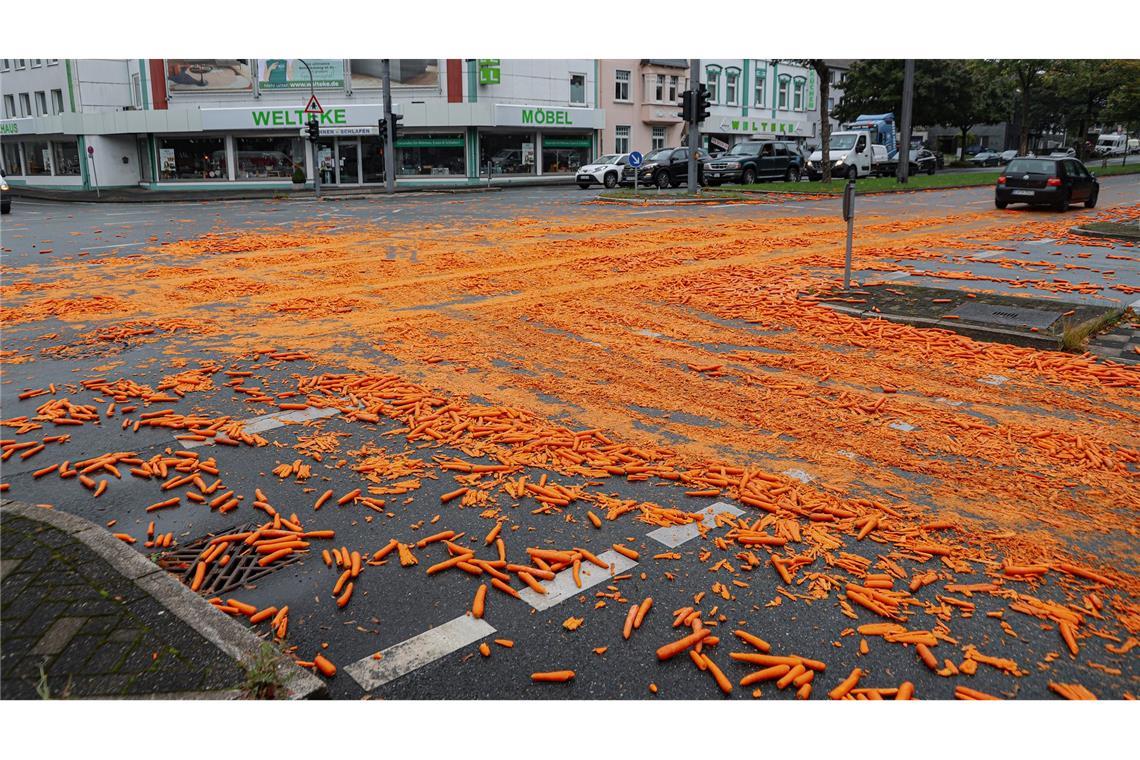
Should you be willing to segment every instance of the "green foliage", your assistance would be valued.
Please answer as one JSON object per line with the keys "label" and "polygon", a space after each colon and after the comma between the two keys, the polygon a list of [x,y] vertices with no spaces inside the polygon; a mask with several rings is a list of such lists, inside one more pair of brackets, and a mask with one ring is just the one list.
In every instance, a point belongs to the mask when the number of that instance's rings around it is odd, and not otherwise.
{"label": "green foliage", "polygon": [[283,681],[279,673],[279,667],[283,660],[283,655],[270,643],[264,642],[252,660],[242,664],[246,672],[246,679],[243,685],[243,690],[249,698],[271,700],[276,698],[278,690],[282,687]]}

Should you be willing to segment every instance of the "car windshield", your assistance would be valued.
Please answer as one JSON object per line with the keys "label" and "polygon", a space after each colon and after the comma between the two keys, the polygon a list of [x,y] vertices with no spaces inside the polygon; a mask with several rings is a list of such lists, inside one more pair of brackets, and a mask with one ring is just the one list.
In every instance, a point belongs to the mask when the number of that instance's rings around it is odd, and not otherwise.
{"label": "car windshield", "polygon": [[726,155],[747,155],[754,156],[759,154],[761,149],[761,143],[753,143],[744,142],[733,145]]}
{"label": "car windshield", "polygon": [[596,157],[591,163],[596,164],[614,164],[619,157],[619,154],[609,154]]}
{"label": "car windshield", "polygon": [[858,136],[853,134],[838,134],[832,136],[830,142],[830,150],[850,150],[855,144]]}
{"label": "car windshield", "polygon": [[1051,174],[1055,172],[1055,162],[1050,160],[1038,159],[1015,159],[1009,163],[1006,170],[1006,174],[1026,173]]}
{"label": "car windshield", "polygon": [[645,162],[654,161],[661,161],[667,159],[672,151],[672,149],[665,148],[654,151],[645,156]]}

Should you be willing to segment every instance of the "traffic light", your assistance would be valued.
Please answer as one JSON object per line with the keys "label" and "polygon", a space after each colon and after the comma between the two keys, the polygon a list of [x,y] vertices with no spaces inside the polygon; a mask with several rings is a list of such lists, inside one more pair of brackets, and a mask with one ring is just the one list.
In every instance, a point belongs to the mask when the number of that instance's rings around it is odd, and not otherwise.
{"label": "traffic light", "polygon": [[382,140],[386,138],[387,130],[387,120],[382,118],[378,122],[379,135]]}
{"label": "traffic light", "polygon": [[710,114],[709,110],[710,102],[710,91],[702,84],[698,90],[697,97],[696,122],[700,123],[709,118]]}
{"label": "traffic light", "polygon": [[400,123],[403,118],[402,114],[397,114],[393,113],[391,116],[392,121],[393,143],[398,139],[401,125]]}
{"label": "traffic light", "polygon": [[319,136],[319,122],[314,117],[307,122],[307,129],[308,137],[310,141],[316,142]]}
{"label": "traffic light", "polygon": [[678,104],[682,109],[678,115],[682,117],[683,121],[687,123],[691,121],[692,113],[692,90],[686,90],[681,93],[681,99]]}

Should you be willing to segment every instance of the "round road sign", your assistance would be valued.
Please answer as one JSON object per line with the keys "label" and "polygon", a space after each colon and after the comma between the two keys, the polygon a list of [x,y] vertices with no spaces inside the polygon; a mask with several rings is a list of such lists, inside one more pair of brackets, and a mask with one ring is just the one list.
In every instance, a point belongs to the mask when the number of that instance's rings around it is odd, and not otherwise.
{"label": "round road sign", "polygon": [[643,161],[643,157],[641,153],[636,151],[632,151],[629,155],[628,159],[631,166],[636,168],[640,166]]}

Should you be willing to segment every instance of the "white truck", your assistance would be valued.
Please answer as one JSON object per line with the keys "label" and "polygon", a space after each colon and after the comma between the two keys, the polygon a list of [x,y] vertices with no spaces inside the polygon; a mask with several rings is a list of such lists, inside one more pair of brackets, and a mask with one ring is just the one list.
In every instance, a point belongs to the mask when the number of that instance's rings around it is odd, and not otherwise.
{"label": "white truck", "polygon": [[1127,135],[1123,134],[1101,134],[1098,138],[1094,151],[1097,156],[1118,156],[1125,155],[1129,150],[1129,141]]}
{"label": "white truck", "polygon": [[[849,130],[831,133],[828,159],[832,165],[831,177],[839,179],[844,178],[852,179],[876,175],[888,171],[891,164],[887,147],[883,145],[872,142],[872,132],[868,130]],[[805,168],[810,179],[815,182],[821,178],[823,169],[823,158],[821,150],[816,150],[810,155]]]}

